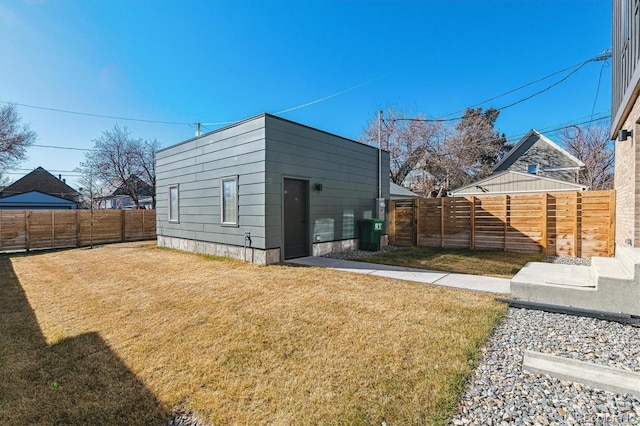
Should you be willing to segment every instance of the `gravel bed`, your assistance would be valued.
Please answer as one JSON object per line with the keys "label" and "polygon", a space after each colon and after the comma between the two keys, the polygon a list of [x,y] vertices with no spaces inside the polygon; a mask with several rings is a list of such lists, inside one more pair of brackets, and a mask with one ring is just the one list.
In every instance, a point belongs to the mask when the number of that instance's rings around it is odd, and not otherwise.
{"label": "gravel bed", "polygon": [[591,259],[589,258],[563,257],[565,256],[548,256],[545,258],[545,262],[549,263],[564,264],[574,265],[591,266]]}
{"label": "gravel bed", "polygon": [[640,373],[640,327],[596,319],[556,314],[533,310],[510,308],[501,322],[494,330],[482,351],[483,355],[466,388],[456,414],[450,421],[451,425],[542,424],[609,425],[640,425],[640,396],[620,395],[591,388],[545,375],[533,375],[522,372],[523,351],[531,350],[610,366]]}

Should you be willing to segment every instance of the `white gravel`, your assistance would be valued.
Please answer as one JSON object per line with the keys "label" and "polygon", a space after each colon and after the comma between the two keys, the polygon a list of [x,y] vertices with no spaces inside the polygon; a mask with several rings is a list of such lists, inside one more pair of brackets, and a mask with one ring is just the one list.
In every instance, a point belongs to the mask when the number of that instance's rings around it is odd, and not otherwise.
{"label": "white gravel", "polygon": [[483,355],[467,386],[455,416],[450,421],[451,425],[540,424],[601,425],[640,425],[640,397],[631,395],[619,395],[591,388],[575,383],[556,379],[546,375],[531,375],[523,372],[522,365],[524,350],[531,350],[610,366],[631,371],[640,371],[640,327],[596,319],[556,314],[533,310],[510,308],[506,316],[494,330],[483,350]]}

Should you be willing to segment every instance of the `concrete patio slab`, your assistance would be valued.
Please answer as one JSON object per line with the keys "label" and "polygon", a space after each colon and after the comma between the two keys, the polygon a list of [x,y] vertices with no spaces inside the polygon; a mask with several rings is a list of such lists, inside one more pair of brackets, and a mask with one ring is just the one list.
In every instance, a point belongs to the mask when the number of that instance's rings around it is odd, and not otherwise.
{"label": "concrete patio slab", "polygon": [[510,287],[510,279],[463,274],[454,274],[445,272],[393,266],[330,258],[309,256],[300,258],[287,260],[287,263],[310,266],[330,268],[346,272],[366,274],[389,278],[463,289],[500,294],[508,294]]}
{"label": "concrete patio slab", "polygon": [[510,279],[504,278],[491,277],[463,274],[450,273],[432,284],[462,288],[479,291],[505,294],[509,294],[510,290]]}

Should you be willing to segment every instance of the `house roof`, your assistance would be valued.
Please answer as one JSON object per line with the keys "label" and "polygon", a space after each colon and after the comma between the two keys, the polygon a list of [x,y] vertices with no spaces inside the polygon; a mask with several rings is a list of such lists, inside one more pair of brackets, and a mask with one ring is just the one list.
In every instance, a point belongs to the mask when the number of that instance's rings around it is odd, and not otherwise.
{"label": "house roof", "polygon": [[108,198],[122,196],[130,196],[126,188],[131,183],[136,189],[136,194],[140,197],[152,197],[154,194],[153,187],[143,180],[135,175],[131,175],[125,183],[119,185],[111,184],[105,187],[101,192],[100,198]]}
{"label": "house roof", "polygon": [[521,155],[531,148],[536,142],[541,141],[558,151],[575,163],[577,167],[581,168],[586,167],[584,163],[554,142],[535,129],[531,129],[500,161],[496,163],[492,169],[494,171],[499,170],[503,164],[512,164]]}
{"label": "house roof", "polygon": [[0,196],[4,197],[14,195],[36,191],[45,194],[51,195],[73,201],[80,194],[60,179],[56,177],[41,167],[38,167],[2,190]]}
{"label": "house roof", "polygon": [[505,170],[494,174],[488,177],[456,189],[449,192],[453,196],[457,196],[483,194],[494,195],[501,194],[524,193],[547,192],[578,191],[588,190],[588,186],[580,184],[527,173]]}
{"label": "house roof", "polygon": [[146,182],[135,175],[131,175],[127,180],[126,183],[119,186],[115,189],[111,195],[115,196],[124,195],[128,195],[126,188],[128,186],[132,186],[136,189],[135,193],[139,196],[153,196],[153,187]]}
{"label": "house roof", "polygon": [[68,209],[77,207],[77,203],[71,200],[36,191],[31,191],[27,192],[3,197],[0,198],[0,208],[17,208],[24,209],[45,208],[49,209],[64,208]]}
{"label": "house roof", "polygon": [[390,197],[399,199],[402,198],[418,198],[421,196],[401,186],[394,183],[395,182],[390,182]]}
{"label": "house roof", "polygon": [[[162,152],[190,142],[196,140],[208,137],[208,136],[228,130],[262,118],[267,118],[289,123],[331,136],[339,138],[352,143],[363,145],[375,150],[379,150],[377,146],[372,146],[362,142],[355,140],[327,131],[284,118],[279,116],[267,113],[261,113],[250,117],[227,125],[206,133],[202,133],[201,135],[197,135],[191,138],[167,147],[158,150],[157,152]],[[381,148],[382,151],[388,152],[388,149]]]}

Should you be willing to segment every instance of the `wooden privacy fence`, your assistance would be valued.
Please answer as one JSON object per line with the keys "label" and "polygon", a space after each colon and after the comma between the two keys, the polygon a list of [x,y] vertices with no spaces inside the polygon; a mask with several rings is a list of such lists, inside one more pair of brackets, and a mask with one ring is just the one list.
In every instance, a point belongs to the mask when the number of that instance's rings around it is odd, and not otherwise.
{"label": "wooden privacy fence", "polygon": [[89,245],[150,239],[156,238],[156,210],[76,210],[0,210],[0,251],[14,251],[85,246]]}
{"label": "wooden privacy fence", "polygon": [[612,256],[614,252],[615,190],[605,191],[568,192],[506,195],[490,195],[391,201],[389,213],[389,240],[391,245],[411,245],[453,248],[487,249],[529,253],[542,252],[553,255],[581,257]]}

